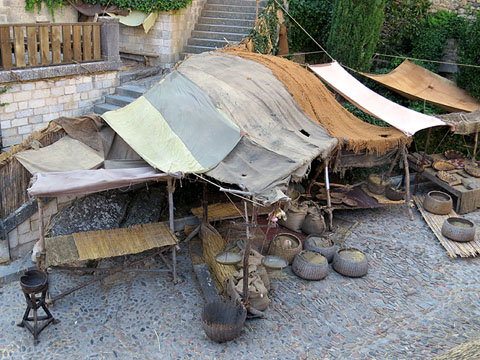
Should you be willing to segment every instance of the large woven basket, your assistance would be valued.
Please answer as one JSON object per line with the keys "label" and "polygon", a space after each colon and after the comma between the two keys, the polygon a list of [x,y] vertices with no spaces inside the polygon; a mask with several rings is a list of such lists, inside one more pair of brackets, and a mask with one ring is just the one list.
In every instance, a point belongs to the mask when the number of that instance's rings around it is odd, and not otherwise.
{"label": "large woven basket", "polygon": [[[368,260],[366,254],[357,249],[351,248],[349,249],[344,249],[340,250],[336,253],[334,258],[333,265],[334,270],[342,275],[349,277],[355,277],[353,278],[361,277],[367,274],[368,270]],[[352,261],[342,254],[343,251],[349,251],[351,250],[356,251],[362,253],[365,257],[360,261]]]}
{"label": "large woven basket", "polygon": [[447,215],[451,212],[453,207],[453,203],[452,199],[449,194],[439,191],[430,191],[425,197],[423,204],[425,210],[431,213],[441,215]]}
{"label": "large woven basket", "polygon": [[216,300],[205,305],[201,316],[204,329],[208,337],[212,340],[219,343],[229,341],[235,339],[240,335],[244,325],[247,313],[246,309],[240,305],[222,300]]}
{"label": "large woven basket", "polygon": [[444,221],[441,231],[442,231],[442,235],[452,240],[460,242],[468,242],[474,240],[475,236],[475,228],[474,223],[466,219],[459,217],[450,217]]}
{"label": "large woven basket", "polygon": [[367,183],[367,187],[369,191],[375,194],[379,195],[384,193],[387,186],[389,186],[391,182],[391,178],[384,178],[382,182],[382,176],[378,174],[371,174],[368,179]]}
{"label": "large woven basket", "polygon": [[332,242],[332,245],[328,247],[319,246],[315,244],[315,238],[319,238],[323,237],[320,235],[313,234],[308,236],[305,240],[304,245],[304,249],[317,252],[323,255],[327,260],[330,264],[332,262],[335,254],[338,250],[339,249],[338,245],[337,245]]}
{"label": "large woven basket", "polygon": [[304,259],[302,255],[308,252],[304,250],[299,253],[295,258],[292,265],[292,271],[298,276],[303,279],[308,280],[322,280],[327,276],[328,272],[328,262],[326,258],[322,255],[318,253],[314,252],[323,258],[324,262],[319,264],[315,264],[308,262]]}
{"label": "large woven basket", "polygon": [[[270,249],[269,254],[272,255],[279,256],[283,258],[290,264],[292,263],[295,257],[302,249],[302,243],[298,237],[292,234],[286,233],[280,233],[275,236],[270,245]],[[293,242],[298,244],[297,246],[291,249],[285,249],[280,246],[276,240],[281,236],[290,238]]]}

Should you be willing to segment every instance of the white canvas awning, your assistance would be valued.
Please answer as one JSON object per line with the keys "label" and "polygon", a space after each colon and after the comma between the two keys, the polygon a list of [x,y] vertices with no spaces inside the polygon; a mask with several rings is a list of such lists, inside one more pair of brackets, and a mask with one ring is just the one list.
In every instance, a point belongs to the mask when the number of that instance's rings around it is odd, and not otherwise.
{"label": "white canvas awning", "polygon": [[420,113],[397,104],[374,92],[360,82],[351,75],[337,62],[325,64],[308,66],[311,70],[349,101],[364,111],[371,115],[388,123],[403,132],[408,136],[414,135],[417,131],[432,127],[449,125],[443,121],[432,116]]}

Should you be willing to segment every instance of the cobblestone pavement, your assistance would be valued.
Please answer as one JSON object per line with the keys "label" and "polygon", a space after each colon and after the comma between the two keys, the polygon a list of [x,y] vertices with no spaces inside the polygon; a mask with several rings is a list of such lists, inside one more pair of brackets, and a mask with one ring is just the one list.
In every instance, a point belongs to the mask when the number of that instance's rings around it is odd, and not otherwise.
{"label": "cobblestone pavement", "polygon": [[[450,259],[416,210],[414,221],[409,221],[404,206],[389,209],[336,212],[337,216],[361,222],[346,244],[363,250],[369,255],[370,267],[368,275],[360,279],[345,278],[331,270],[326,279],[318,282],[300,280],[287,271],[285,277],[274,281],[273,303],[265,320],[249,320],[241,337],[226,344],[216,344],[207,338],[201,326],[200,316],[203,302],[185,246],[179,257],[180,284],[174,285],[165,274],[123,274],[114,281],[87,287],[57,302],[52,311],[62,322],[47,328],[40,336],[40,344],[34,347],[32,337],[26,330],[14,326],[23,314],[25,303],[18,283],[12,283],[0,288],[0,351],[2,358],[23,359],[318,359],[429,359],[468,340],[478,339],[480,335],[480,307],[479,294],[480,262],[476,259]],[[55,272],[52,276],[53,294],[83,279],[78,275]],[[466,216],[478,223],[480,216],[478,212]]]}

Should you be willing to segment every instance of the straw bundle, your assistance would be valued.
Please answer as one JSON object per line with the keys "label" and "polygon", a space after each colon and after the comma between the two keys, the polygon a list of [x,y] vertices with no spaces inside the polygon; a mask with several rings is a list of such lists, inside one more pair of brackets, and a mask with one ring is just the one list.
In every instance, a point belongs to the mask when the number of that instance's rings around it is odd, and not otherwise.
{"label": "straw bundle", "polygon": [[202,223],[200,232],[203,244],[203,256],[213,277],[217,289],[220,294],[226,291],[226,280],[232,277],[236,270],[234,266],[230,265],[223,265],[216,262],[215,257],[217,254],[224,251],[226,243],[219,233],[210,225]]}
{"label": "straw bundle", "polygon": [[440,356],[434,358],[434,360],[457,360],[476,359],[480,359],[480,340],[476,340],[474,341],[468,342],[455,347],[449,351]]}

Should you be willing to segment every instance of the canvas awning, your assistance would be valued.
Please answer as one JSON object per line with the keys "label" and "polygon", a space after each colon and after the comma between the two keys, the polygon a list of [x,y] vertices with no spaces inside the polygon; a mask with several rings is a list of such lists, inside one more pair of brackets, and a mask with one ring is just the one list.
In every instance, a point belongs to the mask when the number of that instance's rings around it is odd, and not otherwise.
{"label": "canvas awning", "polygon": [[349,101],[364,111],[373,116],[386,122],[400,130],[408,136],[414,135],[417,131],[436,126],[442,126],[449,125],[437,118],[414,111],[393,102],[374,92],[360,82],[347,72],[337,61],[331,63],[318,65],[314,65],[308,66],[311,70]]}
{"label": "canvas awning", "polygon": [[183,173],[173,173],[169,174],[156,172],[152,167],[147,168],[119,169],[108,169],[82,170],[61,172],[37,173],[34,177],[33,185],[27,191],[30,196],[48,197],[53,196],[70,195],[87,194],[124,187],[127,187],[149,181],[165,181],[170,178],[183,178]]}
{"label": "canvas awning", "polygon": [[406,60],[390,73],[381,75],[362,73],[365,76],[385,86],[407,98],[413,100],[423,100],[436,105],[450,112],[464,111],[469,112],[480,109],[480,103],[464,90],[456,86],[454,82],[447,79],[407,60]]}

